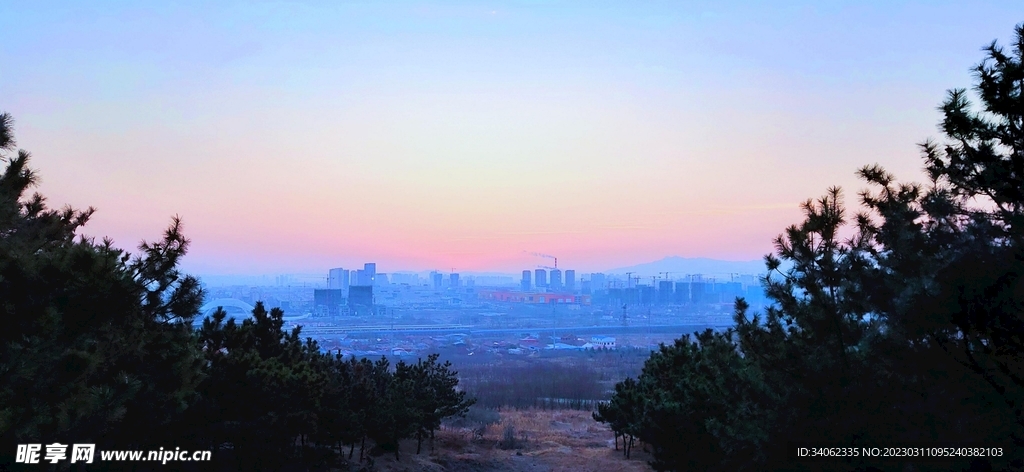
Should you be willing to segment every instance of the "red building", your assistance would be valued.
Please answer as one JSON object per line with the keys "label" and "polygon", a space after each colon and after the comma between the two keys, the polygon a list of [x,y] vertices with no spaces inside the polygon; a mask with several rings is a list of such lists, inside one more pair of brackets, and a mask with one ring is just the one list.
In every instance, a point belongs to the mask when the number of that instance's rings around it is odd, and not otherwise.
{"label": "red building", "polygon": [[538,292],[503,290],[479,290],[477,293],[480,299],[513,303],[525,303],[548,304],[554,303],[563,304],[573,304],[590,305],[591,301],[590,295],[577,295],[570,293],[560,293]]}

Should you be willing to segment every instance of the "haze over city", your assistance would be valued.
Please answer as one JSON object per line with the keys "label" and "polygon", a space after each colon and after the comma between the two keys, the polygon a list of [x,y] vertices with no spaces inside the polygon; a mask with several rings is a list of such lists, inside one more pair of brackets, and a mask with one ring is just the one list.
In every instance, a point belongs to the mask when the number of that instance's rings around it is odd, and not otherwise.
{"label": "haze over city", "polygon": [[62,2],[0,1],[0,463],[0,471],[45,467],[55,470],[497,471],[1024,471],[1024,21],[1021,1],[647,2],[282,1]]}
{"label": "haze over city", "polygon": [[799,203],[835,184],[845,187],[849,199],[862,187],[852,172],[864,163],[879,162],[902,179],[923,179],[916,141],[937,135],[935,106],[953,84],[968,84],[982,44],[1007,37],[1020,11],[1017,1],[972,4],[892,2],[794,2],[782,5],[705,2],[646,5],[494,2],[351,4],[305,2],[142,5],[131,2],[100,2],[77,6],[6,1],[1,8],[0,91],[7,111],[16,117],[19,142],[45,171],[40,188],[51,204],[98,208],[85,233],[110,236],[122,247],[157,238],[171,215],[180,215],[193,245],[183,269],[200,274],[318,273],[375,260],[383,270],[516,272],[539,263],[529,252],[551,253],[578,271],[600,271],[676,256],[750,261],[772,251],[771,239],[800,218]]}

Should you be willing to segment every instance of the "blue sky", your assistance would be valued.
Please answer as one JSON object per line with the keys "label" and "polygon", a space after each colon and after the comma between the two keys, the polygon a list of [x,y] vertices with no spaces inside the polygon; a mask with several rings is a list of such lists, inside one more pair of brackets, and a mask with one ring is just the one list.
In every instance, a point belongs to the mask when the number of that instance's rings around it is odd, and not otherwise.
{"label": "blue sky", "polygon": [[971,86],[970,67],[983,58],[980,48],[996,38],[1005,44],[1024,14],[1019,2],[573,2],[321,2],[179,2],[151,5],[135,2],[55,3],[14,1],[0,5],[0,108],[15,115],[19,146],[32,151],[51,204],[99,208],[88,232],[112,236],[122,247],[157,237],[172,215],[181,214],[194,243],[185,268],[202,273],[261,273],[312,271],[377,259],[383,271],[409,269],[513,270],[533,263],[523,251],[552,253],[580,270],[597,270],[676,255],[740,260],[757,258],[771,250],[771,238],[800,218],[798,203],[839,184],[853,197],[861,187],[853,175],[858,166],[879,162],[904,179],[921,179],[917,142],[938,137],[936,109],[948,88]]}

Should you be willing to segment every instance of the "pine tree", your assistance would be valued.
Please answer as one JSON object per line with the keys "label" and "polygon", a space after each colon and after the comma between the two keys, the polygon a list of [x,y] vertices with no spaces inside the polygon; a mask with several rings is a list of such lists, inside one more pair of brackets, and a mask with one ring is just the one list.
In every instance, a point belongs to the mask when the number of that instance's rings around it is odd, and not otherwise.
{"label": "pine tree", "polygon": [[422,440],[425,436],[430,438],[432,447],[434,432],[440,428],[442,420],[455,416],[464,416],[472,405],[476,403],[475,399],[467,398],[466,392],[457,390],[458,381],[457,372],[451,370],[451,363],[447,361],[442,364],[438,362],[439,354],[430,354],[424,362],[421,358],[413,368],[415,399],[415,408],[418,413],[415,424],[417,441],[417,454],[420,453]]}
{"label": "pine tree", "polygon": [[0,314],[6,325],[0,332],[0,440],[3,444],[59,441],[96,442],[100,447],[127,448],[181,443],[184,439],[181,428],[182,413],[195,401],[194,387],[202,378],[201,356],[194,343],[190,323],[201,303],[202,291],[197,280],[176,269],[190,242],[182,235],[180,219],[175,218],[161,241],[141,244],[136,256],[115,247],[112,241],[75,236],[95,210],[49,209],[42,195],[25,196],[39,178],[29,166],[30,154],[22,150],[9,154],[14,148],[12,118],[4,113],[0,117],[0,159],[8,164],[0,179]]}
{"label": "pine tree", "polygon": [[[346,392],[330,389],[330,361],[321,354],[316,343],[311,340],[301,341],[299,326],[286,333],[283,328],[283,312],[277,308],[267,311],[261,301],[257,303],[250,318],[238,323],[232,318],[225,323],[226,314],[220,309],[205,321],[199,332],[199,343],[206,356],[209,374],[198,390],[203,401],[195,410],[194,422],[212,447],[230,443],[239,462],[239,468],[253,464],[282,464],[290,460],[299,460],[309,438],[317,437],[322,415],[332,416],[331,410],[324,405],[325,398],[346,398]],[[328,434],[339,435],[336,428]]]}
{"label": "pine tree", "polygon": [[[903,470],[903,464],[875,463],[863,458],[812,465],[794,462],[782,454],[794,441],[815,441],[854,447],[915,441],[981,442],[1004,446],[1005,457],[942,463],[914,463],[915,470],[1024,469],[1024,353],[1020,333],[1024,333],[1024,77],[1024,25],[1018,26],[1012,54],[994,44],[986,48],[987,58],[975,68],[983,110],[975,112],[965,90],[953,90],[941,108],[946,142],[921,144],[930,183],[901,183],[879,166],[864,166],[857,174],[873,188],[860,193],[861,212],[848,218],[839,188],[803,205],[805,220],[776,238],[776,253],[765,257],[769,274],[763,281],[772,304],[763,314],[750,315],[743,300],[736,301],[735,331],[698,334],[694,343],[680,341],[653,354],[635,386],[624,382],[597,416],[625,434],[630,428],[626,406],[639,391],[646,406],[638,435],[654,447],[654,467],[660,470],[735,470],[854,469]],[[838,238],[842,225],[855,224],[853,237]]]}

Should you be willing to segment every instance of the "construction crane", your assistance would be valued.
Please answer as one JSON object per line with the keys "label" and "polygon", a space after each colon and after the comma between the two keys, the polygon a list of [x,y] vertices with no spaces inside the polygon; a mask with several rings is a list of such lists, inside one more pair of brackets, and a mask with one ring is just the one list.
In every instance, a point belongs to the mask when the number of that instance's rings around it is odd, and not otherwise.
{"label": "construction crane", "polygon": [[660,274],[662,274],[666,280],[671,280],[670,276],[671,272],[660,272]]}
{"label": "construction crane", "polygon": [[634,272],[626,272],[627,278],[627,284],[626,288],[630,288],[630,282],[632,279],[632,274],[633,276]]}

